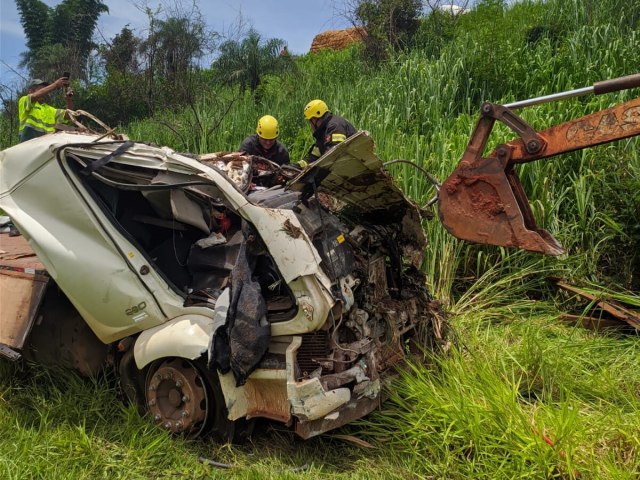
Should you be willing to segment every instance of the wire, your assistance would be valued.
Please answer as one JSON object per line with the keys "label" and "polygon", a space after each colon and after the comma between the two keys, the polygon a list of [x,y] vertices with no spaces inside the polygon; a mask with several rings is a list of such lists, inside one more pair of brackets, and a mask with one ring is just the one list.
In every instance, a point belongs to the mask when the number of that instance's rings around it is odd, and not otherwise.
{"label": "wire", "polygon": [[[397,159],[398,160],[393,160],[383,163],[383,167],[384,166],[400,163],[406,164],[410,165],[419,170],[425,175],[432,184],[436,190],[436,192],[439,192],[441,185],[438,179],[432,175],[425,169],[421,166],[413,162],[407,160]],[[433,198],[432,198],[425,204],[423,208],[429,207],[438,201],[438,197],[437,193]]]}

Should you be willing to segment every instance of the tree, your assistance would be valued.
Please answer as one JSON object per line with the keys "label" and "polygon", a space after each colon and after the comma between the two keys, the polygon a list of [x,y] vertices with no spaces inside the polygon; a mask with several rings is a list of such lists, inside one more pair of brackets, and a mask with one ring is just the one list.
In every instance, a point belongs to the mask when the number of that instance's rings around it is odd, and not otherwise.
{"label": "tree", "polygon": [[128,73],[139,73],[139,62],[138,55],[141,45],[141,41],[127,25],[112,39],[111,45],[103,45],[101,49],[101,55],[105,62],[105,67],[108,72],[118,71]]}
{"label": "tree", "polygon": [[99,16],[108,11],[108,7],[100,0],[65,0],[52,9],[39,0],[16,0],[27,42],[28,51],[23,54],[22,65],[28,68],[32,76],[41,76],[51,78],[56,78],[66,71],[77,77],[87,80],[87,61],[91,52],[95,48],[92,38]]}
{"label": "tree", "polygon": [[195,61],[202,57],[205,40],[205,30],[203,21],[195,21],[186,17],[171,17],[159,23],[156,38],[158,43],[159,69],[163,75],[169,78],[181,77],[185,75],[192,69],[196,67]]}
{"label": "tree", "polygon": [[14,144],[18,137],[18,129],[19,125],[18,118],[18,99],[15,90],[7,85],[0,84],[0,149],[4,149]]}
{"label": "tree", "polygon": [[414,45],[421,48],[424,51],[434,57],[438,56],[443,46],[450,42],[455,38],[458,25],[463,17],[468,11],[468,7],[471,0],[458,1],[454,4],[449,0],[425,0],[425,7],[428,11],[426,18],[422,21],[418,31],[415,37]]}
{"label": "tree", "polygon": [[144,117],[148,112],[144,76],[144,72],[141,65],[142,61],[140,52],[142,40],[126,25],[119,33],[115,35],[109,44],[99,45],[99,55],[103,68],[101,81],[85,91],[80,97],[84,108],[96,114],[108,124],[126,124],[134,119]]}
{"label": "tree", "polygon": [[364,38],[365,52],[368,57],[378,60],[384,58],[389,49],[400,50],[409,46],[420,25],[420,17],[423,3],[419,0],[350,0],[348,4],[348,10],[347,15],[355,26],[365,26],[367,34]]}
{"label": "tree", "polygon": [[36,52],[45,45],[49,44],[50,38],[50,23],[49,19],[51,9],[40,0],[16,0],[16,4],[21,17],[21,22],[27,41],[26,45],[29,50],[24,55],[23,61],[27,63],[30,55]]}
{"label": "tree", "polygon": [[148,16],[148,24],[141,37],[127,25],[108,43],[99,46],[99,53],[103,68],[103,77],[101,83],[90,90],[90,103],[110,122],[126,122],[144,115],[153,115],[157,107],[172,108],[193,103],[197,93],[203,90],[204,78],[200,71],[199,61],[210,49],[217,34],[208,32],[203,18],[196,2],[182,4],[179,0],[170,9],[165,6],[152,10],[145,1],[135,5]]}
{"label": "tree", "polygon": [[277,73],[291,67],[293,64],[290,55],[279,55],[286,45],[283,40],[274,38],[263,41],[259,33],[251,28],[245,38],[239,41],[231,40],[225,42],[219,47],[220,55],[212,66],[222,81],[229,84],[238,84],[243,91],[248,88],[251,92],[255,92],[259,85],[263,76],[270,73]]}
{"label": "tree", "polygon": [[61,76],[64,71],[70,72],[76,78],[78,74],[77,69],[71,69],[71,65],[76,63],[75,57],[70,51],[61,44],[50,44],[42,46],[36,53],[30,57],[29,69],[33,77],[48,79],[53,81]]}
{"label": "tree", "polygon": [[141,42],[140,51],[145,73],[146,97],[149,113],[155,110],[156,96],[160,89],[165,95],[164,104],[173,105],[192,102],[196,89],[194,74],[198,69],[198,61],[206,52],[210,51],[217,35],[207,32],[205,22],[195,1],[188,8],[178,2],[165,18],[159,18],[162,10],[153,11],[148,7],[144,7],[149,20],[146,38]]}

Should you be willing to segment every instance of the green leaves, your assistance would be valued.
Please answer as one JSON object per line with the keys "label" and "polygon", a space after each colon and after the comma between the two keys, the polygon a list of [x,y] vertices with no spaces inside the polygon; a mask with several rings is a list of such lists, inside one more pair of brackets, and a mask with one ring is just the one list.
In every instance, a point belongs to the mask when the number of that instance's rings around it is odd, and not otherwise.
{"label": "green leaves", "polygon": [[279,55],[286,44],[283,40],[275,38],[263,40],[258,32],[251,29],[241,41],[232,40],[222,43],[219,48],[220,56],[212,66],[221,81],[226,83],[239,85],[242,90],[248,89],[252,92],[256,91],[261,82],[264,75],[272,73],[279,73],[292,68],[293,64],[289,55]]}
{"label": "green leaves", "polygon": [[[28,67],[32,76],[48,78],[52,80],[59,78],[63,71],[69,71],[73,77],[86,78],[86,62],[93,47],[92,38],[99,16],[103,13],[108,12],[108,7],[99,0],[65,0],[52,9],[39,0],[16,0],[29,51],[24,54],[23,65]],[[61,47],[64,51],[63,55],[55,54],[51,52],[58,52]],[[65,57],[64,65],[60,65],[60,57]]]}
{"label": "green leaves", "polygon": [[16,0],[16,4],[21,18],[21,22],[27,41],[27,46],[30,50],[27,54],[27,58],[30,53],[35,52],[50,42],[50,20],[51,10],[46,4],[39,0]]}
{"label": "green leaves", "polygon": [[367,34],[364,39],[366,55],[381,60],[385,56],[387,48],[394,50],[402,50],[411,45],[412,40],[420,25],[419,18],[421,12],[422,2],[417,0],[362,0],[356,2],[353,14],[358,21],[366,28]]}

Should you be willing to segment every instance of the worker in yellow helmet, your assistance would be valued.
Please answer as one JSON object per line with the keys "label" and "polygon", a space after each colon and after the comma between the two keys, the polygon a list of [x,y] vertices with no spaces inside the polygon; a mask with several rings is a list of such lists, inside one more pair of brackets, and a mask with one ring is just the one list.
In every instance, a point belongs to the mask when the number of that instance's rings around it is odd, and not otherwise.
{"label": "worker in yellow helmet", "polygon": [[356,128],[349,122],[343,118],[330,112],[325,102],[319,99],[311,100],[305,107],[304,112],[305,119],[309,121],[315,140],[315,144],[310,151],[305,160],[300,163],[304,166],[305,161],[312,162],[316,160],[334,146],[340,143],[356,133]]}
{"label": "worker in yellow helmet", "polygon": [[250,155],[256,155],[267,159],[280,165],[284,165],[289,164],[290,160],[289,154],[285,146],[280,143],[277,139],[279,135],[279,125],[277,119],[270,115],[265,115],[258,120],[255,134],[251,135],[244,139],[240,146],[239,151],[243,152]]}
{"label": "worker in yellow helmet", "polygon": [[64,121],[66,117],[66,109],[58,109],[44,102],[48,94],[58,89],[65,88],[66,108],[72,111],[73,107],[73,92],[69,87],[69,77],[61,77],[51,84],[43,80],[37,79],[31,80],[28,87],[27,94],[21,97],[18,103],[19,125],[19,131],[20,143],[55,131],[55,125]]}

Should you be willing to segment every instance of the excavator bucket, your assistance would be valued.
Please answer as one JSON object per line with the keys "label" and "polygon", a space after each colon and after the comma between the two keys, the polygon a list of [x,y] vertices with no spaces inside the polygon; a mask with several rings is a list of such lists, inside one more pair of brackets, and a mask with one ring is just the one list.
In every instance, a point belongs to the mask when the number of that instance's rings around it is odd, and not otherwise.
{"label": "excavator bucket", "polygon": [[439,191],[439,216],[446,229],[457,238],[477,243],[520,248],[534,252],[557,256],[564,253],[564,249],[550,233],[537,227],[534,217],[519,179],[513,167],[505,168],[499,157],[488,157],[474,165],[468,165],[463,161],[446,180]]}
{"label": "excavator bucket", "polygon": [[[640,86],[640,73],[596,83],[592,86],[503,105],[484,103],[481,108],[481,115],[459,165],[443,184],[439,192],[439,216],[446,229],[457,238],[478,243],[518,248],[549,255],[561,255],[565,250],[550,233],[537,227],[529,202],[514,168],[518,164],[529,162],[634,136],[640,135],[640,98],[635,99],[537,132],[515,113],[514,109],[591,93],[599,95]],[[487,157],[482,157],[489,136],[497,120],[516,132],[519,138],[498,147]]]}
{"label": "excavator bucket", "polygon": [[[457,167],[440,188],[438,201],[440,218],[445,228],[454,236],[460,239],[477,243],[519,248],[534,252],[557,256],[565,252],[558,241],[546,230],[538,228],[523,188],[514,168],[513,155],[526,150],[534,154],[544,149],[545,141],[528,125],[510,110],[504,106],[487,103],[482,106],[482,115],[478,122],[462,159]],[[496,120],[500,120],[519,134],[521,138],[516,141],[500,146],[486,158],[481,156]]]}

